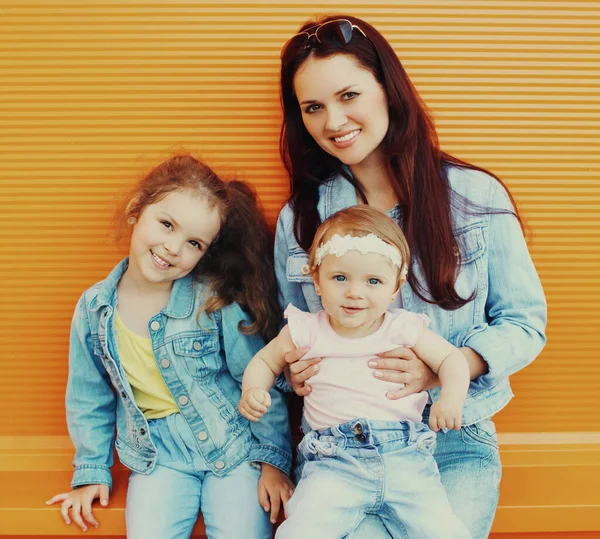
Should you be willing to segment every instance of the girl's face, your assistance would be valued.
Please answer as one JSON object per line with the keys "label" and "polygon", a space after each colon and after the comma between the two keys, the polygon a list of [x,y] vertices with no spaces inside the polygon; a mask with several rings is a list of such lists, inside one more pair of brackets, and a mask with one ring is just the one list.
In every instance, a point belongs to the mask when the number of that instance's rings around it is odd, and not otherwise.
{"label": "girl's face", "polygon": [[192,271],[218,234],[221,224],[221,217],[216,207],[210,208],[206,197],[197,195],[190,191],[173,191],[156,203],[145,207],[134,226],[131,238],[129,257],[129,270],[133,276],[150,284],[171,284],[174,280],[184,277]]}
{"label": "girl's face", "polygon": [[347,165],[380,165],[382,158],[379,147],[388,130],[389,118],[387,98],[384,91],[371,72],[364,68],[353,56],[340,54],[321,59],[310,56],[299,69],[294,78],[294,88],[302,113],[303,122],[307,130],[321,148]]}
{"label": "girl's face", "polygon": [[363,253],[352,250],[340,257],[333,255],[325,256],[314,277],[317,292],[321,297],[324,310],[328,313],[332,328],[340,335],[356,338],[367,335],[378,329],[383,315],[393,301],[398,291],[398,268],[392,264],[388,257],[375,253]]}

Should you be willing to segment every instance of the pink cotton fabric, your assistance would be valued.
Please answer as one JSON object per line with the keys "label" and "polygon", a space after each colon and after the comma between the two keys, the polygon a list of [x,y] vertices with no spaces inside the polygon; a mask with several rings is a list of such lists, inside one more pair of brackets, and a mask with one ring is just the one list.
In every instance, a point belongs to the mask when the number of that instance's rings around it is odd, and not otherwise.
{"label": "pink cotton fabric", "polygon": [[423,410],[428,400],[428,392],[421,392],[396,400],[390,400],[385,397],[387,390],[398,390],[398,384],[378,380],[373,375],[373,369],[368,367],[368,362],[379,353],[389,351],[402,346],[410,347],[416,343],[423,329],[429,326],[430,320],[426,315],[413,313],[398,308],[386,311],[383,325],[373,334],[357,339],[351,339],[340,336],[332,329],[326,312],[306,313],[289,304],[284,314],[287,318],[292,340],[297,347],[310,347],[303,360],[321,356],[320,371],[309,380],[313,391],[304,399],[304,416],[313,430],[331,427],[356,418],[393,421],[410,420],[416,422],[421,421]]}

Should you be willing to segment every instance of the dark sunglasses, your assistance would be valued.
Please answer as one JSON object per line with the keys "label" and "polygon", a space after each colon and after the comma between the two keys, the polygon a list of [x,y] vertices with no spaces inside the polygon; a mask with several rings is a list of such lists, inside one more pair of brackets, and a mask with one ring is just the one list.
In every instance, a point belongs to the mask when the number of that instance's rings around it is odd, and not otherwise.
{"label": "dark sunglasses", "polygon": [[367,37],[361,28],[353,24],[349,20],[343,19],[336,19],[312,27],[293,36],[287,41],[282,50],[281,56],[283,56],[291,44],[298,45],[305,49],[310,48],[312,39],[321,44],[338,46],[347,44],[351,41],[354,29],[358,30],[365,38]]}

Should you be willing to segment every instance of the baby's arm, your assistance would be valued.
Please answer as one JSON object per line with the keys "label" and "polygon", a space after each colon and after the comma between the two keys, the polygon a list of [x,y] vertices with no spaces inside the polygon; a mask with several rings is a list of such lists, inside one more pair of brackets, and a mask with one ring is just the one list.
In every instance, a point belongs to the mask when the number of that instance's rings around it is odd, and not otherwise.
{"label": "baby's arm", "polygon": [[466,359],[459,349],[429,329],[424,329],[417,342],[412,348],[417,354],[439,377],[441,384],[440,398],[431,406],[429,425],[435,432],[444,428],[460,430],[461,425],[463,408],[470,382],[469,368]]}
{"label": "baby's arm", "polygon": [[286,353],[295,347],[290,334],[289,327],[286,325],[275,338],[254,356],[245,369],[242,381],[242,397],[238,406],[239,413],[251,421],[258,421],[268,409],[271,403],[269,392],[275,381],[276,377],[282,373],[286,365],[284,357]]}

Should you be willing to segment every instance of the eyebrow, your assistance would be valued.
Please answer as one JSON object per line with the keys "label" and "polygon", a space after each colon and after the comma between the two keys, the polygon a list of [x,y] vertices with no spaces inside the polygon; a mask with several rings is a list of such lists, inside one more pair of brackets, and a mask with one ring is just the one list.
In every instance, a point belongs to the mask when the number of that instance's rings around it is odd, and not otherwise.
{"label": "eyebrow", "polygon": [[[167,218],[170,221],[177,227],[181,228],[181,226],[169,213],[165,211],[164,214]],[[198,237],[191,238],[201,243],[206,247],[208,247],[209,243],[204,240],[198,236]]]}
{"label": "eyebrow", "polygon": [[[350,89],[358,85],[354,84],[353,84],[343,88],[333,94],[337,96],[344,93]],[[313,104],[319,102],[316,100],[307,100],[301,102],[300,105]]]}

